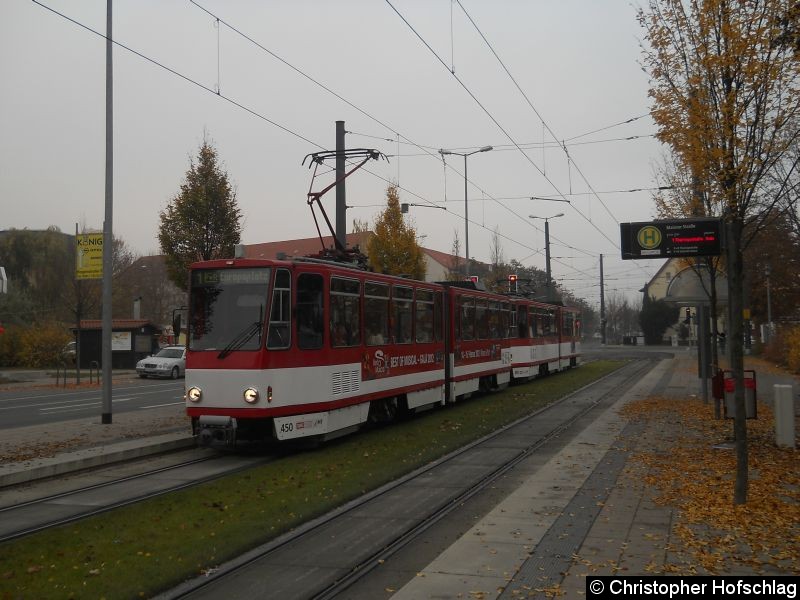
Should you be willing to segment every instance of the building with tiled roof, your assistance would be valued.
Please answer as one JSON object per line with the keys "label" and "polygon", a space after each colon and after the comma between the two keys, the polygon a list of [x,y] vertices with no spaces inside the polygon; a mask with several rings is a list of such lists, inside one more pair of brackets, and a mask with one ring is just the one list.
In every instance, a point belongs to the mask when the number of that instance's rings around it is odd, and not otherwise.
{"label": "building with tiled roof", "polygon": [[[276,259],[280,258],[289,259],[313,255],[319,252],[322,248],[319,237],[308,238],[244,245],[244,258]],[[459,262],[459,257],[442,252],[422,247],[425,258],[426,268],[426,275],[425,280],[430,282],[446,280],[450,272],[457,269]],[[374,232],[347,233],[346,242],[348,247],[353,248],[357,246],[366,253],[369,239]],[[323,236],[322,240],[325,248],[332,248],[334,244],[332,236]]]}

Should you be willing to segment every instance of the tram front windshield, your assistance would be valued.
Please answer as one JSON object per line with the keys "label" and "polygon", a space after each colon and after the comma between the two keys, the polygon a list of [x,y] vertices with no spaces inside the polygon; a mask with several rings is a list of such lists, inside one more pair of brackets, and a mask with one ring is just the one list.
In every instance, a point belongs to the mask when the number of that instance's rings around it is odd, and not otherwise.
{"label": "tram front windshield", "polygon": [[201,269],[192,271],[191,276],[189,328],[189,346],[190,350],[228,352],[236,350],[258,350],[262,344],[263,324],[265,317],[271,268],[244,268],[240,269]]}

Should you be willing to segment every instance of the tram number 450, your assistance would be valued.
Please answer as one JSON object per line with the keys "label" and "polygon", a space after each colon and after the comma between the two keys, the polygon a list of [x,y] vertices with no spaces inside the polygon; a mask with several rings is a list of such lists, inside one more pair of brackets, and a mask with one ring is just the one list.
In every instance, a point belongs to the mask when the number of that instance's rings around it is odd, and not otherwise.
{"label": "tram number 450", "polygon": [[302,430],[306,432],[310,430],[318,431],[325,426],[325,418],[317,415],[316,417],[292,422],[281,422],[278,429],[281,434],[288,434]]}

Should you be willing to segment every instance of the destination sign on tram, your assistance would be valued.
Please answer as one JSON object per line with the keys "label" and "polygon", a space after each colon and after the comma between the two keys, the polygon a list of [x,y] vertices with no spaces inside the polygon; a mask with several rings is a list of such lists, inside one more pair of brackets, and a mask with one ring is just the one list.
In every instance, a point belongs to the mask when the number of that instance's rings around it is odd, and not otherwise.
{"label": "destination sign on tram", "polygon": [[658,220],[649,222],[627,223],[620,223],[622,259],[649,259],[702,256],[716,256],[721,254],[722,246],[721,239],[722,223],[720,218],[692,218],[686,219]]}
{"label": "destination sign on tram", "polygon": [[206,269],[196,270],[192,272],[192,285],[199,286],[234,285],[261,284],[268,284],[270,276],[270,268],[240,268],[238,269]]}

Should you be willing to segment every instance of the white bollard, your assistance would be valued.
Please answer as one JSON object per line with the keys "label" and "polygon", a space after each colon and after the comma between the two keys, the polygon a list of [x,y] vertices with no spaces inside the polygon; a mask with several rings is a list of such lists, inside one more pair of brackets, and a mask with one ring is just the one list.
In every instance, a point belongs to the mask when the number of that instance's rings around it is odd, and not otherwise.
{"label": "white bollard", "polygon": [[776,445],[782,447],[795,448],[795,413],[792,392],[793,390],[791,385],[776,385],[774,387],[774,405],[775,435]]}

